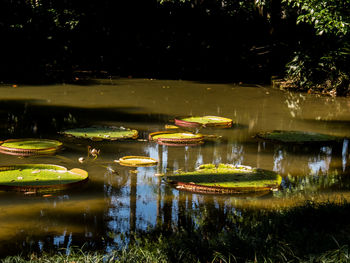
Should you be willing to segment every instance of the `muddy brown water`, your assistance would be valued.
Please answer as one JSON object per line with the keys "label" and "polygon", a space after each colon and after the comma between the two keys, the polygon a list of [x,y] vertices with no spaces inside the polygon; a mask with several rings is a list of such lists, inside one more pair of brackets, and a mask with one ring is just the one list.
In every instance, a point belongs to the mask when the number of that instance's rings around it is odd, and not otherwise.
{"label": "muddy brown water", "polygon": [[[176,227],[184,211],[198,210],[199,205],[209,202],[215,207],[223,207],[227,209],[279,209],[301,204],[306,200],[321,201],[350,199],[349,139],[344,139],[335,144],[297,145],[285,145],[255,140],[254,136],[257,132],[275,130],[290,130],[309,131],[345,137],[350,137],[350,99],[325,97],[281,91],[267,86],[206,83],[185,81],[130,79],[115,79],[111,80],[97,80],[83,85],[15,86],[0,85],[0,134],[2,138],[41,138],[60,139],[64,144],[64,149],[53,156],[31,157],[24,158],[0,154],[0,165],[27,163],[49,163],[63,165],[70,169],[75,167],[88,170],[90,180],[85,185],[71,190],[38,194],[7,192],[0,192],[0,255],[15,254],[21,251],[43,251],[82,245],[107,251],[124,242],[123,235],[158,226]],[[264,196],[230,196],[204,195],[177,191],[166,184],[156,174],[167,174],[179,169],[189,171],[204,163],[228,163],[246,165],[276,171],[283,176],[281,189]],[[215,115],[234,119],[235,125],[229,129],[200,129],[201,133],[222,135],[220,140],[193,147],[178,147],[162,146],[147,140],[149,133],[161,130],[176,116]],[[139,130],[139,140],[94,142],[87,140],[76,140],[62,136],[57,132],[66,128],[79,127],[90,125],[106,125],[121,126]],[[128,155],[138,155],[149,156],[160,161],[157,166],[132,168],[119,165],[115,160]],[[96,161],[87,156],[88,146],[101,150]],[[83,164],[77,160],[81,157],[87,159]]]}

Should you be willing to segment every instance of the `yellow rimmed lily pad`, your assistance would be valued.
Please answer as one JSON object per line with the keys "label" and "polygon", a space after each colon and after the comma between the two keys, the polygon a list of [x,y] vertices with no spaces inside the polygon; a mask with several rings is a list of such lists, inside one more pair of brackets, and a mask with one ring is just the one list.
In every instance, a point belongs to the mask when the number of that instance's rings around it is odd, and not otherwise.
{"label": "yellow rimmed lily pad", "polygon": [[27,138],[23,139],[11,139],[0,142],[0,152],[7,154],[16,155],[26,156],[40,154],[53,154],[62,147],[62,142],[54,140],[44,139],[38,139]]}
{"label": "yellow rimmed lily pad", "polygon": [[265,140],[286,143],[316,143],[320,142],[324,143],[331,142],[335,142],[344,139],[336,136],[318,133],[313,132],[297,131],[288,131],[274,130],[276,131],[262,132],[258,133],[255,138],[257,138]]}
{"label": "yellow rimmed lily pad", "polygon": [[229,164],[220,164],[217,166],[213,164],[205,164],[200,166],[194,172],[180,172],[180,173],[167,176],[167,180],[178,189],[201,193],[235,194],[243,194],[261,192],[268,192],[275,189],[278,189],[283,178],[275,172],[251,167],[249,166],[236,166]]}
{"label": "yellow rimmed lily pad", "polygon": [[162,131],[158,131],[160,132],[156,132],[149,134],[149,139],[150,141],[154,141],[160,144],[165,145],[171,145],[169,146],[176,145],[174,146],[183,145],[181,146],[195,145],[202,144],[204,141],[204,136],[201,134],[196,134],[189,132],[184,132]]}
{"label": "yellow rimmed lily pad", "polygon": [[47,164],[19,164],[21,165],[0,166],[0,189],[3,190],[28,191],[53,190],[64,189],[80,184],[88,180],[88,173],[84,170],[77,168],[69,170],[62,166]]}
{"label": "yellow rimmed lily pad", "polygon": [[167,124],[165,125],[165,129],[170,130],[172,130],[179,129],[179,127],[175,125]]}
{"label": "yellow rimmed lily pad", "polygon": [[71,129],[63,131],[62,133],[68,136],[72,136],[72,137],[89,139],[97,141],[102,140],[111,140],[132,139],[136,139],[138,136],[138,131],[122,127],[95,126],[92,127],[80,128]]}
{"label": "yellow rimmed lily pad", "polygon": [[140,156],[126,156],[119,159],[119,164],[125,166],[130,166],[134,167],[143,166],[152,166],[157,165],[158,161],[157,160],[150,157]]}
{"label": "yellow rimmed lily pad", "polygon": [[233,123],[232,119],[216,116],[193,116],[189,117],[175,118],[175,124],[179,126],[186,127],[218,127],[227,128],[231,127]]}

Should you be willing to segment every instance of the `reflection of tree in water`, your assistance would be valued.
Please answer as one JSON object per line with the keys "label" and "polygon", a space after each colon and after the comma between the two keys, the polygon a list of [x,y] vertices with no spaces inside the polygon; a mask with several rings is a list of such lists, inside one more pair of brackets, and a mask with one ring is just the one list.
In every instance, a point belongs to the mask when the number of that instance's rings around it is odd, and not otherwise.
{"label": "reflection of tree in water", "polygon": [[303,194],[307,195],[324,192],[325,191],[350,190],[350,180],[343,175],[335,173],[336,174],[329,174],[326,176],[318,176],[314,175],[304,176],[294,176],[288,175],[286,179],[284,191],[279,194],[275,194],[282,196],[290,194]]}
{"label": "reflection of tree in water", "polygon": [[[244,164],[244,159],[249,160],[251,154],[258,154],[265,165],[267,161],[275,170],[284,176],[284,183],[282,191],[276,193],[276,197],[291,194],[315,193],[321,191],[326,191],[340,187],[346,188],[349,184],[339,172],[344,162],[339,163],[338,161],[348,157],[347,146],[321,146],[315,147],[274,145],[266,147],[262,144],[243,144],[233,141],[224,144],[216,143],[207,144],[202,147],[171,147],[149,144],[145,149],[145,153],[149,156],[159,160],[159,165],[155,168],[157,173],[163,173],[172,172],[177,169],[191,170],[202,163],[215,163],[218,159],[216,158],[221,150],[221,162],[235,162]],[[146,175],[151,190],[155,198],[154,222],[148,225],[147,232],[145,228],[145,223],[141,218],[149,213],[141,208],[138,196],[142,196],[142,192],[137,185],[142,183],[140,179],[140,174],[128,174],[129,182],[127,193],[122,194],[127,197],[128,204],[123,208],[116,202],[114,209],[118,210],[119,216],[115,215],[115,232],[120,233],[124,231],[137,233],[137,235],[155,231],[166,236],[179,231],[195,231],[204,240],[208,242],[214,234],[224,230],[234,220],[239,220],[240,210],[236,210],[232,202],[224,202],[236,197],[223,197],[208,195],[199,195],[178,191],[161,182],[161,178],[150,174]],[[122,216],[127,211],[127,215]],[[232,215],[233,210],[236,214]]]}
{"label": "reflection of tree in water", "polygon": [[237,142],[233,142],[230,146],[231,150],[227,155],[228,163],[236,165],[242,165],[243,163],[244,148],[242,144],[238,144]]}
{"label": "reflection of tree in water", "polygon": [[291,148],[290,146],[276,145],[274,148],[273,162],[274,164],[274,170],[282,175],[292,174],[295,175],[301,175],[312,174],[319,175],[321,174],[326,175],[330,170],[334,169],[338,169],[338,159],[342,157],[338,146],[300,146]]}
{"label": "reflection of tree in water", "polygon": [[292,117],[295,117],[300,115],[302,110],[302,106],[304,102],[306,99],[305,95],[299,93],[289,92],[284,93],[286,94],[285,102]]}
{"label": "reflection of tree in water", "polygon": [[[132,187],[131,178],[135,175],[127,173],[129,169],[122,169],[118,174],[107,171],[104,175],[104,191],[106,207],[104,215],[104,225],[106,225],[106,230],[104,234],[109,242],[105,245],[108,247],[114,247],[116,243],[124,242],[124,235],[126,236],[128,230],[131,223],[131,216],[128,223],[127,219],[130,217],[127,214],[128,206],[124,200],[126,195],[129,194],[127,191],[128,181],[130,186],[129,191],[131,192]],[[132,203],[132,199],[130,194],[129,205],[133,204]],[[129,215],[132,213],[130,208]]]}
{"label": "reflection of tree in water", "polygon": [[173,217],[173,200],[174,198],[173,193],[171,188],[167,187],[165,187],[164,190],[163,200],[163,204],[161,208],[161,213],[163,221],[162,226],[162,230],[163,232],[167,232],[171,230],[172,229]]}
{"label": "reflection of tree in water", "polygon": [[286,153],[283,149],[279,148],[277,148],[274,153],[273,157],[274,163],[273,171],[278,172],[276,173],[284,174],[284,168],[282,164],[282,162]]}
{"label": "reflection of tree in water", "polygon": [[[344,107],[344,102],[331,97],[321,97],[315,98],[315,95],[307,95],[295,92],[288,92],[283,93],[285,94],[285,103],[291,116],[299,118],[305,118],[305,116],[309,116],[311,119],[318,120],[322,119],[326,120],[333,119],[337,119],[338,116],[347,115],[348,111],[348,107]],[[320,115],[315,115],[317,112],[321,112]],[[319,111],[317,107],[321,107],[323,108]]]}
{"label": "reflection of tree in water", "polygon": [[121,190],[125,187],[128,181],[128,177],[114,172],[114,170],[108,169],[107,170],[104,174],[104,190],[105,196],[109,198],[115,196],[117,196],[121,194]]}
{"label": "reflection of tree in water", "polygon": [[[173,231],[192,231],[195,229],[200,229],[204,238],[209,238],[210,234],[216,233],[215,231],[223,229],[225,224],[228,219],[226,217],[228,213],[232,208],[225,205],[221,198],[218,200],[217,196],[211,195],[198,195],[186,192],[179,191],[176,199],[177,209],[175,207],[176,212],[175,216],[171,214],[172,209],[170,209],[173,201],[168,200],[169,201],[164,200],[163,206],[161,207],[162,221],[157,223],[157,228],[162,230],[163,233],[169,233]],[[164,192],[170,194],[168,191],[173,191],[169,188]],[[173,195],[171,200],[176,196]]]}
{"label": "reflection of tree in water", "polygon": [[348,155],[348,147],[349,141],[350,140],[346,139],[343,141],[342,154],[342,168],[344,173],[346,169],[349,168],[348,163],[347,165]]}
{"label": "reflection of tree in water", "polygon": [[[220,162],[235,162],[244,164],[244,161],[249,160],[251,153],[261,155],[261,162],[266,166],[270,165],[284,177],[284,183],[283,190],[277,193],[276,196],[284,196],[290,193],[294,195],[298,193],[314,193],[320,191],[327,191],[339,187],[346,188],[350,185],[344,178],[343,161],[348,159],[348,149],[345,142],[340,148],[339,145],[313,147],[309,146],[292,146],[276,145],[265,147],[261,144],[247,144],[231,141],[225,144],[215,143],[208,144],[201,147],[169,147],[153,144],[147,147],[148,155],[159,160],[160,165],[156,168],[158,173],[172,172],[177,169],[190,170],[202,163],[215,163],[220,152]],[[235,208],[234,202],[225,202],[235,197],[208,195],[200,195],[178,191],[161,182],[160,178],[153,178],[153,191],[156,197],[157,212],[154,225],[144,231],[140,230],[142,222],[137,221],[135,226],[137,234],[161,233],[166,236],[183,232],[187,235],[197,236],[202,243],[210,243],[212,238],[222,235],[227,229],[234,232],[235,237],[250,241],[249,237],[254,231],[254,226],[250,227],[244,220],[260,220],[261,214],[250,211],[245,211]],[[242,233],[240,228],[243,223],[250,233]],[[136,222],[130,218],[130,231]],[[345,162],[345,172],[350,169]],[[130,217],[134,215],[130,209]],[[241,225],[235,227],[236,223]],[[196,250],[196,245],[192,248]]]}
{"label": "reflection of tree in water", "polygon": [[273,170],[283,175],[289,174],[300,175],[304,175],[308,174],[315,175],[326,175],[330,168],[332,160],[332,147],[328,146],[323,146],[311,151],[302,152],[302,151],[291,152],[283,146],[276,146],[274,151],[273,160],[274,165]]}
{"label": "reflection of tree in water", "polygon": [[137,195],[137,175],[135,174],[131,174],[130,177],[130,194],[129,192],[130,202],[129,206],[130,212],[129,216],[130,228],[130,234],[131,234],[135,233],[136,229],[136,213]]}
{"label": "reflection of tree in water", "polygon": [[223,229],[225,225],[227,219],[227,214],[230,209],[225,208],[225,203],[218,201],[222,198],[216,198],[216,196],[210,195],[197,195],[195,206],[196,208],[193,213],[194,218],[193,219],[195,223],[196,227],[200,227],[204,238],[209,239],[211,234],[215,233],[215,231],[219,231]]}
{"label": "reflection of tree in water", "polygon": [[[165,232],[169,231],[172,227],[172,220],[173,198],[172,190],[163,184],[162,183],[161,177],[158,177],[155,183],[152,179],[152,190],[157,197],[156,200],[156,219],[155,226]],[[168,167],[173,169],[177,167],[177,165],[174,160],[169,165],[169,152],[171,152],[170,147],[156,144],[149,144],[145,149],[145,153],[152,158],[158,160],[157,174],[165,174]]]}
{"label": "reflection of tree in water", "polygon": [[[256,221],[263,213],[259,210],[256,216],[254,211],[245,211],[234,208],[227,197],[211,195],[200,195],[183,192],[179,192],[178,201],[178,208],[175,220],[177,224],[174,223],[173,227],[166,232],[163,230],[168,227],[167,222],[162,225],[150,230],[146,235],[152,236],[160,232],[166,237],[176,238],[181,247],[191,251],[196,254],[206,262],[212,255],[206,254],[211,252],[205,248],[212,247],[216,247],[221,249],[225,246],[225,242],[231,240],[226,244],[236,244],[239,246],[231,247],[229,251],[239,251],[246,242],[251,242],[255,239],[254,228],[257,226]],[[174,246],[174,253],[178,248]],[[244,250],[248,253],[252,251]]]}
{"label": "reflection of tree in water", "polygon": [[[153,189],[157,197],[157,211],[156,228],[165,233],[169,233],[175,230],[186,229],[193,229],[194,225],[198,225],[198,222],[203,225],[206,220],[209,228],[213,227],[209,225],[218,225],[222,220],[221,209],[220,213],[212,212],[223,206],[214,200],[217,198],[213,196],[206,196],[194,195],[190,193],[178,191],[165,184],[161,184],[160,179],[157,184],[157,189]],[[203,163],[213,163],[228,162],[240,165],[243,160],[244,150],[244,146],[234,141],[223,145],[220,142],[210,143],[204,147],[171,147],[155,145],[148,146],[146,151],[150,157],[158,159],[160,164],[157,169],[158,173],[163,173],[172,172],[178,169],[187,170],[191,170]],[[205,213],[204,217],[199,215]]]}
{"label": "reflection of tree in water", "polygon": [[346,160],[348,159],[348,153],[347,140],[344,140],[342,146],[338,145],[328,146],[321,146],[312,148],[308,147],[303,148],[299,147],[294,149],[294,151],[287,147],[277,146],[276,145],[273,158],[274,164],[274,170],[283,176],[282,191],[275,193],[275,196],[282,196],[290,194],[312,194],[317,192],[337,190],[350,190],[350,182],[348,175],[350,170]]}
{"label": "reflection of tree in water", "polygon": [[332,147],[326,146],[320,148],[320,153],[316,156],[310,157],[308,162],[308,166],[310,170],[310,174],[313,175],[326,175],[330,167],[330,165],[332,158]]}
{"label": "reflection of tree in water", "polygon": [[193,208],[193,199],[192,194],[190,194],[183,192],[179,192],[179,197],[177,215],[177,228],[179,229],[183,229],[187,231],[193,228],[193,219],[190,212]]}

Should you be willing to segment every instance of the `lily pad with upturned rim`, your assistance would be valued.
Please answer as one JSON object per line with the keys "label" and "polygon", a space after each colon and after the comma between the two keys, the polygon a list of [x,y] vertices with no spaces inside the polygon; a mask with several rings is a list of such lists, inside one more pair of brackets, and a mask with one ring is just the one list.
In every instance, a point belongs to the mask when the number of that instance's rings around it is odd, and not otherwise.
{"label": "lily pad with upturned rim", "polygon": [[24,139],[11,139],[0,142],[0,152],[2,153],[14,155],[19,155],[26,156],[40,154],[52,154],[59,150],[62,146],[62,142],[54,140],[44,139],[37,139],[28,138]]}
{"label": "lily pad with upturned rim", "polygon": [[216,116],[190,116],[192,117],[187,117],[175,118],[175,124],[179,126],[186,127],[218,127],[227,128],[231,127],[233,123],[232,119]]}
{"label": "lily pad with upturned rim", "polygon": [[111,140],[132,139],[136,139],[138,136],[138,131],[120,127],[95,126],[94,127],[78,128],[66,130],[62,132],[63,134],[74,137],[78,138],[82,138],[94,140]]}
{"label": "lily pad with upturned rim", "polygon": [[266,132],[261,132],[256,135],[256,139],[257,138],[269,141],[285,143],[327,143],[336,142],[341,140],[344,139],[336,136],[318,133],[313,132],[295,131],[290,131],[274,130],[276,131]]}
{"label": "lily pad with upturned rim", "polygon": [[275,172],[251,167],[249,166],[236,166],[229,164],[220,164],[216,166],[213,164],[200,165],[194,172],[181,172],[177,174],[167,176],[167,181],[176,187],[177,189],[200,193],[237,194],[243,194],[261,192],[268,192],[275,189],[278,189],[283,178]]}
{"label": "lily pad with upturned rim", "polygon": [[143,166],[152,166],[157,165],[158,161],[157,160],[150,157],[140,156],[126,156],[119,159],[119,164],[125,166],[130,166],[134,167]]}
{"label": "lily pad with upturned rim", "polygon": [[3,190],[28,191],[53,190],[70,188],[71,187],[86,182],[88,179],[88,173],[84,170],[77,168],[69,170],[62,166],[47,164],[19,164],[21,165],[0,166],[0,189]]}
{"label": "lily pad with upturned rim", "polygon": [[201,144],[203,143],[204,138],[202,134],[196,134],[189,132],[180,132],[162,131],[158,131],[160,132],[156,132],[149,134],[149,140],[157,142],[159,144],[173,146],[171,145],[178,146],[189,146]]}

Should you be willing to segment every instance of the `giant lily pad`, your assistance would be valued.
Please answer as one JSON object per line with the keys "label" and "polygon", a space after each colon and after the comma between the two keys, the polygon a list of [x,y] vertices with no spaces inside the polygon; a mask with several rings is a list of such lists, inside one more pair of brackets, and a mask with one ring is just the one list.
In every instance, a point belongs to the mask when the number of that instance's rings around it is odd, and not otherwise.
{"label": "giant lily pad", "polygon": [[119,159],[119,164],[125,166],[130,166],[134,167],[143,166],[153,166],[157,164],[158,162],[157,160],[150,157],[140,156],[126,156]]}
{"label": "giant lily pad", "polygon": [[261,132],[256,135],[256,137],[265,140],[286,143],[309,143],[330,142],[334,142],[339,141],[342,139],[341,138],[334,136],[330,135],[311,132],[297,131],[286,131],[274,130],[276,131],[268,132]]}
{"label": "giant lily pad", "polygon": [[203,135],[199,134],[195,134],[190,132],[177,132],[165,131],[161,131],[159,132],[155,132],[150,134],[149,137],[150,141],[155,141],[159,144],[163,145],[176,146],[190,146],[195,145],[202,144],[204,139]]}
{"label": "giant lily pad", "polygon": [[280,175],[272,171],[249,167],[250,166],[236,166],[229,164],[220,164],[216,166],[213,164],[200,165],[194,172],[182,172],[173,175],[167,176],[167,180],[178,189],[186,190],[194,192],[205,193],[238,194],[243,194],[261,192],[268,192],[279,187],[282,179]]}
{"label": "giant lily pad", "polygon": [[75,137],[80,138],[84,138],[94,140],[109,140],[132,139],[136,139],[138,136],[138,132],[137,130],[133,130],[121,127],[113,127],[99,126],[96,126],[92,127],[80,128],[70,129],[63,132],[62,133],[66,135]]}
{"label": "giant lily pad", "polygon": [[15,155],[19,155],[26,156],[40,154],[52,154],[62,147],[62,143],[58,141],[54,140],[42,139],[10,139],[4,141],[0,143],[0,152],[7,154]]}
{"label": "giant lily pad", "polygon": [[192,117],[176,118],[175,120],[175,124],[179,126],[186,127],[219,127],[226,128],[231,127],[233,123],[232,119],[222,117],[214,116],[194,116]]}
{"label": "giant lily pad", "polygon": [[76,168],[68,171],[65,167],[56,165],[46,164],[21,164],[23,165],[0,166],[0,190],[33,191],[55,189],[64,189],[88,181],[88,174],[86,171]]}

